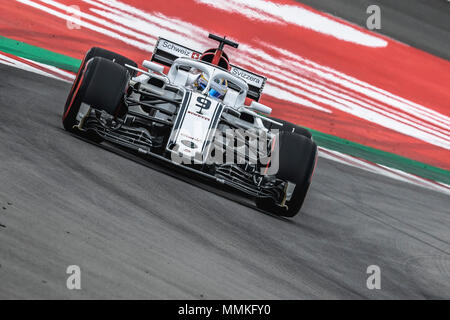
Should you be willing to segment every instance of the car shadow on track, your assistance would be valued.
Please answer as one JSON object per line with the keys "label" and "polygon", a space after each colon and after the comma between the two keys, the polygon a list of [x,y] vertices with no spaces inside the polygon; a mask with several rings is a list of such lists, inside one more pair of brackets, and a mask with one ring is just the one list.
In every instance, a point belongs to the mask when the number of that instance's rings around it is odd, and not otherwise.
{"label": "car shadow on track", "polygon": [[[221,186],[206,179],[200,176],[196,176],[188,171],[183,170],[183,168],[159,160],[155,158],[148,159],[129,151],[124,148],[123,149],[107,142],[98,143],[80,135],[73,133],[67,133],[70,135],[85,142],[86,142],[123,157],[135,162],[148,168],[168,175],[177,179],[195,186],[201,189],[215,194],[235,202],[278,220],[290,224],[297,224],[291,219],[275,215],[257,208],[253,201],[242,194],[238,191],[226,186]],[[61,129],[62,131],[66,132],[65,130]]]}

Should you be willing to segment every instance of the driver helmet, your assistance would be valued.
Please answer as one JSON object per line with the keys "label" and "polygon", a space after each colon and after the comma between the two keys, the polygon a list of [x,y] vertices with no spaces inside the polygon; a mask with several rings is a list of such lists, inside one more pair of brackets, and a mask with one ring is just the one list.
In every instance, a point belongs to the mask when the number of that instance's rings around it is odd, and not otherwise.
{"label": "driver helmet", "polygon": [[[224,97],[228,89],[228,84],[227,80],[223,79],[214,79],[216,80],[212,82],[210,86],[209,95],[216,98],[221,99]],[[194,83],[195,87],[202,91],[206,88],[208,84],[208,80],[203,72],[197,78]]]}

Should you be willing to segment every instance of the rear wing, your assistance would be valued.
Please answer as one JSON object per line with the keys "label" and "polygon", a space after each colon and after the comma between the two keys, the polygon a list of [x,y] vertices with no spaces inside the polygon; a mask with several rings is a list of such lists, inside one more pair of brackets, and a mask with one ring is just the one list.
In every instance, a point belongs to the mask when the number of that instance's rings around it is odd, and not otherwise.
{"label": "rear wing", "polygon": [[[178,44],[160,37],[156,44],[151,60],[152,61],[165,65],[170,67],[177,58],[184,57],[195,59],[199,59],[202,53]],[[248,84],[249,88],[247,95],[247,97],[257,101],[260,99],[267,78],[244,69],[233,65],[231,65],[230,73],[235,76],[243,80]]]}

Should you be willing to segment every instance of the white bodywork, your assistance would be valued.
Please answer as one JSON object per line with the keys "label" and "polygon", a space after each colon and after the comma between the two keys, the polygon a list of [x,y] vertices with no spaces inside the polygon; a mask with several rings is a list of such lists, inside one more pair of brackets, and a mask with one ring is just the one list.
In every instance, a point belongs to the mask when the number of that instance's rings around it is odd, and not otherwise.
{"label": "white bodywork", "polygon": [[[272,109],[260,103],[254,102],[249,106],[244,105],[249,87],[247,82],[231,73],[207,63],[189,58],[181,57],[174,61],[167,75],[162,74],[155,64],[145,60],[143,64],[149,69],[148,71],[132,68],[141,72],[141,75],[132,80],[146,86],[153,77],[166,83],[161,88],[163,92],[166,86],[177,87],[184,95],[182,104],[167,145],[168,150],[177,154],[177,156],[193,159],[197,163],[205,163],[220,117],[227,108],[239,113],[246,113],[254,119],[252,124],[230,116],[228,120],[245,129],[251,129],[262,130],[271,135],[268,129],[264,126],[262,119],[275,123],[280,124],[255,112],[263,112],[269,114]],[[219,100],[208,95],[211,85],[217,79],[224,79],[234,84],[234,88],[229,88],[223,98]],[[201,92],[193,88],[193,84],[198,75],[191,73],[192,68],[198,70],[205,74],[208,81],[206,88]]]}
{"label": "white bodywork", "polygon": [[193,159],[197,162],[202,163],[206,160],[204,155],[207,155],[211,146],[211,142],[219,120],[223,111],[223,106],[219,101],[210,99],[201,93],[187,91],[171,135],[168,146],[176,145],[168,151],[176,152],[181,156],[189,159]]}

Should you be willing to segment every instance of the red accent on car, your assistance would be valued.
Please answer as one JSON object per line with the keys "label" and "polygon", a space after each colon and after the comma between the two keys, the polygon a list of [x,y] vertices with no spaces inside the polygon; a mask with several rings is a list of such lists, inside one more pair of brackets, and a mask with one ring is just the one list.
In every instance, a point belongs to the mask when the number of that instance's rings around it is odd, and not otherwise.
{"label": "red accent on car", "polygon": [[254,100],[250,98],[246,97],[244,104],[244,105],[248,106],[252,105],[251,104]]}
{"label": "red accent on car", "polygon": [[215,55],[214,53],[214,57],[212,61],[212,64],[217,65],[219,65],[220,60],[222,56],[222,52],[224,51],[221,50],[216,50]]}
{"label": "red accent on car", "polygon": [[65,120],[70,111],[76,96],[81,86],[83,79],[84,78],[86,69],[90,61],[89,60],[86,64],[85,68],[82,71],[80,69],[79,72],[81,71],[82,72],[79,82],[73,92],[73,95],[70,103],[63,117],[63,120]]}
{"label": "red accent on car", "polygon": [[208,62],[214,65],[217,65],[225,69],[230,70],[231,68],[230,66],[228,57],[225,52],[215,49],[208,49],[201,55],[200,60],[203,61]]}

